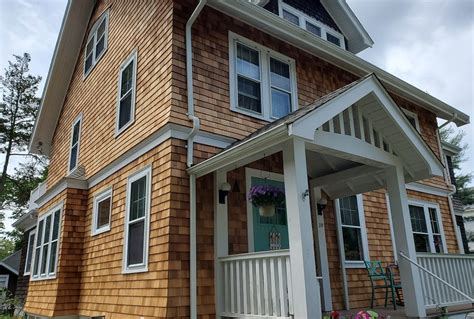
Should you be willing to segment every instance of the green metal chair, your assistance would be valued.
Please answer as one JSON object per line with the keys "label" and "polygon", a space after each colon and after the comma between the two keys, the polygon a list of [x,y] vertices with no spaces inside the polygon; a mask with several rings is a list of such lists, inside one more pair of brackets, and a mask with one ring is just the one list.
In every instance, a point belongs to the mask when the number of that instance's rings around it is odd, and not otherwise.
{"label": "green metal chair", "polygon": [[371,284],[372,289],[371,306],[372,310],[374,308],[375,292],[378,289],[385,289],[385,302],[384,307],[387,308],[388,295],[390,289],[392,302],[395,311],[396,309],[395,296],[395,292],[394,281],[388,275],[385,271],[380,261],[364,261],[368,274]]}

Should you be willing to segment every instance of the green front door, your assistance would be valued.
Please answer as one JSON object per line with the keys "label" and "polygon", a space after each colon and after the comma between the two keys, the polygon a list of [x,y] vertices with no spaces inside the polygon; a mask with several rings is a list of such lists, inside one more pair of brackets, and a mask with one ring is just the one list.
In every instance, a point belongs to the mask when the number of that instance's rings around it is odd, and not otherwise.
{"label": "green front door", "polygon": [[[260,216],[258,207],[252,206],[253,222],[254,252],[262,251],[266,251],[280,248],[281,249],[289,249],[288,228],[287,223],[286,204],[284,203],[276,208],[275,215],[272,217],[264,217]],[[284,183],[282,182],[256,177],[251,177],[251,186],[262,185],[270,185],[284,189]]]}

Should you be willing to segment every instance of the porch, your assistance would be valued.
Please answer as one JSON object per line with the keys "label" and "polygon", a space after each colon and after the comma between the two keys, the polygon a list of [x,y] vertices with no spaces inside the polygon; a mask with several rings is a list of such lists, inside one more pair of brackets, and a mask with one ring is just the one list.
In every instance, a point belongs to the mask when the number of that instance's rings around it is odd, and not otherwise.
{"label": "porch", "polygon": [[[188,169],[192,181],[210,173],[214,174],[215,205],[214,210],[214,237],[216,314],[221,317],[256,318],[321,318],[322,309],[333,309],[331,282],[335,274],[330,274],[325,235],[323,197],[340,206],[338,199],[379,189],[387,189],[390,224],[393,229],[395,246],[407,259],[398,258],[405,302],[405,314],[410,317],[426,317],[426,308],[433,305],[433,300],[438,303],[463,301],[448,289],[441,289],[430,281],[434,277],[421,275],[419,265],[426,257],[416,255],[405,183],[443,175],[443,166],[380,84],[375,76],[369,76],[347,86],[266,126],[213,157]],[[245,197],[235,206],[228,203],[229,175],[233,170],[250,166],[254,163],[270,156],[281,157],[281,167],[272,167],[260,177],[264,180],[271,179],[284,184],[288,247],[284,247],[280,230],[280,242],[262,252],[257,246],[259,230],[255,228],[253,209]],[[474,264],[471,259],[461,262],[452,256],[424,265],[448,283],[454,285],[468,279]],[[247,207],[247,252],[239,254],[229,254],[229,218],[236,207]],[[460,269],[459,276],[455,276],[448,270],[455,266]],[[246,191],[253,182],[246,174]],[[339,280],[344,280],[344,266]],[[270,248],[289,248],[270,251]],[[347,258],[341,253],[340,260]],[[469,296],[464,301],[472,302]],[[364,227],[360,227],[362,237]]]}

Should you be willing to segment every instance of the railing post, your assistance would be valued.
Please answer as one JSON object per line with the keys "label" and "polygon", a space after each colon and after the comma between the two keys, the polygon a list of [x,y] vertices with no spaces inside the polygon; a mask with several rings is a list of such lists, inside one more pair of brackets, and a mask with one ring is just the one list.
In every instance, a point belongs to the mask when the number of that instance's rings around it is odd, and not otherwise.
{"label": "railing post", "polygon": [[[404,252],[411,259],[416,260],[416,256],[407,197],[403,169],[399,166],[394,166],[386,169],[387,189],[389,197],[390,210],[392,217],[394,233],[396,234],[395,239],[397,249]],[[426,312],[420,275],[416,266],[405,260],[399,262],[401,281],[405,303],[406,316],[415,318],[426,317]]]}
{"label": "railing post", "polygon": [[227,197],[224,204],[219,204],[219,187],[228,180],[226,172],[216,171],[214,178],[214,198],[215,203],[214,216],[214,253],[215,259],[214,270],[216,317],[221,318],[220,314],[224,311],[225,301],[225,295],[224,286],[226,278],[224,278],[224,271],[218,257],[228,256],[228,220]]}
{"label": "railing post", "polygon": [[321,308],[319,284],[316,278],[315,258],[314,253],[312,227],[310,208],[310,204],[305,146],[304,141],[299,139],[294,138],[287,142],[283,149],[284,175],[286,202],[287,209],[291,271],[292,277],[294,308],[294,316],[296,319],[303,318],[322,318]]}

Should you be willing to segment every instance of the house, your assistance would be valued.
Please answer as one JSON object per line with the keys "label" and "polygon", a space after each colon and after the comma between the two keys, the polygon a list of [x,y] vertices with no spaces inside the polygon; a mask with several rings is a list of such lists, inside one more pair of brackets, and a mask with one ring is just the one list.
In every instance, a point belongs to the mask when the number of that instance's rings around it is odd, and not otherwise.
{"label": "house", "polygon": [[463,217],[464,219],[464,226],[468,243],[468,248],[466,252],[473,253],[474,253],[474,205],[468,205],[464,207]]}
{"label": "house", "polygon": [[[398,262],[407,317],[425,317],[428,308],[473,303],[472,273],[473,259],[460,254],[461,244],[449,198],[451,191],[439,139],[437,118],[462,126],[469,123],[469,116],[356,56],[374,43],[345,1],[264,0],[138,1],[109,0],[91,1],[70,0],[67,7],[30,144],[30,152],[50,156],[49,176],[35,200],[38,214],[30,283],[24,309],[30,318],[257,318],[320,318],[323,311],[371,306],[371,288],[364,261]],[[260,184],[285,191],[285,204],[277,206],[273,217],[262,217],[247,199],[251,188]],[[383,294],[376,293],[376,304],[383,303]]]}
{"label": "house", "polygon": [[17,251],[6,257],[0,261],[0,289],[6,289],[10,292],[12,296],[15,294],[17,288],[17,284],[19,272],[19,267],[21,251]]}

